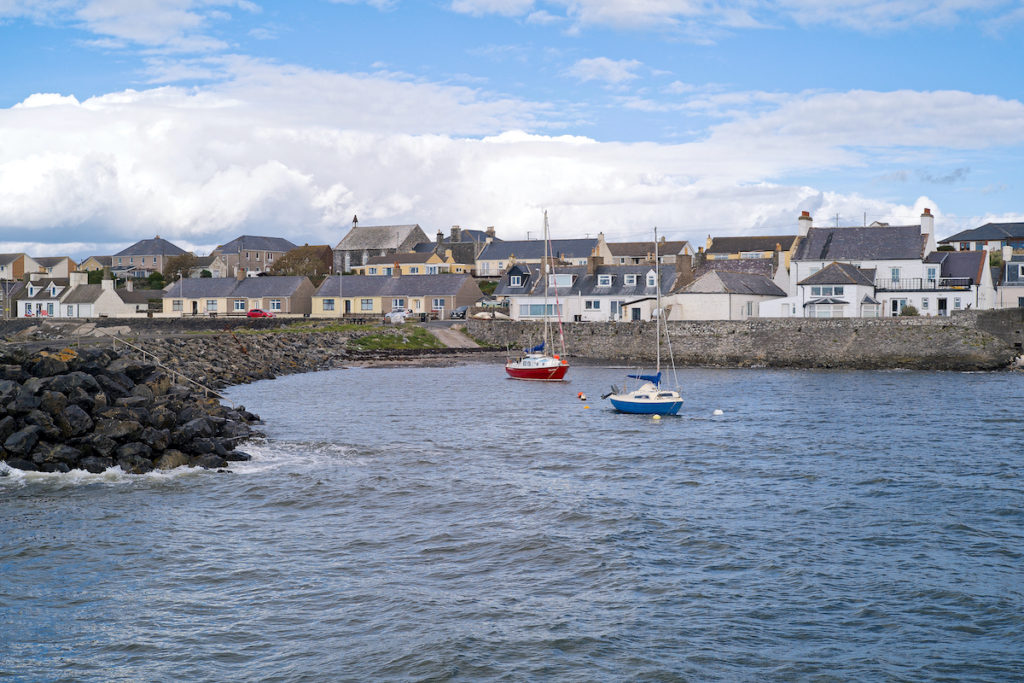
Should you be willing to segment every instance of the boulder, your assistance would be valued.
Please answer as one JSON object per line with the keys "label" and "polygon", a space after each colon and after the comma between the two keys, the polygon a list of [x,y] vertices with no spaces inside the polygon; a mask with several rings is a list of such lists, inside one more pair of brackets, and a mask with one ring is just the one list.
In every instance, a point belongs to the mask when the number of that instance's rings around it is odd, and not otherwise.
{"label": "boulder", "polygon": [[87,456],[82,458],[79,464],[80,468],[94,474],[101,473],[107,469],[113,467],[114,463],[112,459],[108,457],[96,456]]}
{"label": "boulder", "polygon": [[132,421],[126,421],[111,419],[99,419],[94,426],[94,434],[116,440],[134,439],[142,430],[142,426],[138,422]]}
{"label": "boulder", "polygon": [[52,441],[59,441],[64,435],[61,429],[56,425],[53,419],[47,414],[40,410],[33,410],[26,415],[23,419],[24,423],[28,425],[37,425],[40,429],[40,436]]}
{"label": "boulder", "polygon": [[114,399],[121,398],[129,395],[134,385],[134,384],[128,376],[122,373],[111,373],[109,374],[100,374],[96,376],[96,380],[100,387],[109,399]]}
{"label": "boulder", "polygon": [[19,457],[24,457],[30,454],[39,440],[41,429],[38,425],[30,425],[19,430],[10,435],[4,442],[3,447],[5,451]]}
{"label": "boulder", "polygon": [[109,458],[117,447],[118,443],[113,439],[93,433],[91,433],[82,437],[71,440],[70,445],[80,449],[85,456],[91,456],[105,458]]}
{"label": "boulder", "polygon": [[64,413],[64,417],[67,422],[70,429],[70,436],[79,436],[91,430],[95,424],[92,419],[78,404],[73,404],[66,407]]}
{"label": "boulder", "polygon": [[7,465],[13,468],[26,471],[38,471],[39,469],[37,465],[30,460],[14,457],[16,458],[9,458],[5,461]]}
{"label": "boulder", "polygon": [[62,360],[49,356],[43,356],[31,366],[29,372],[36,377],[49,377],[62,374],[68,372],[68,364]]}
{"label": "boulder", "polygon": [[49,390],[56,391],[69,395],[74,389],[81,389],[90,393],[95,393],[101,390],[94,376],[81,371],[74,371],[66,374],[55,377],[49,382]]}
{"label": "boulder", "polygon": [[21,392],[21,386],[18,382],[6,379],[0,379],[0,404],[5,405],[16,398]]}
{"label": "boulder", "polygon": [[19,414],[23,415],[39,408],[41,404],[41,399],[27,391],[21,391],[15,399],[7,404],[7,409],[9,413]]}
{"label": "boulder", "polygon": [[[135,395],[130,395],[115,399],[115,405],[117,406],[129,408],[136,408],[147,405],[151,401],[151,397],[147,398],[143,396]],[[132,390],[133,392],[140,387],[136,387]]]}
{"label": "boulder", "polygon": [[166,450],[170,443],[170,431],[166,429],[158,429],[147,426],[142,431],[138,438],[143,443],[149,446],[152,450],[160,452]]}
{"label": "boulder", "polygon": [[[153,462],[147,457],[140,453],[150,451],[144,444],[133,443],[122,446],[117,450],[126,449],[125,455],[117,455],[116,463],[125,473],[136,474],[143,474],[153,470]],[[141,447],[145,451],[139,451],[137,447]]]}
{"label": "boulder", "polygon": [[62,414],[67,406],[67,399],[64,394],[50,390],[44,390],[40,397],[40,409],[52,417],[54,417]]}
{"label": "boulder", "polygon": [[190,443],[199,438],[212,437],[215,433],[212,424],[204,417],[200,417],[189,421],[175,429],[172,433],[171,441],[174,446],[182,446]]}
{"label": "boulder", "polygon": [[39,470],[43,472],[48,472],[65,473],[69,472],[71,468],[65,462],[45,462],[39,465]]}
{"label": "boulder", "polygon": [[249,461],[253,458],[250,454],[240,451],[236,450],[228,453],[225,457],[225,460],[229,461],[238,461],[240,462]]}
{"label": "boulder", "polygon": [[213,454],[205,454],[190,458],[189,465],[195,467],[200,467],[206,469],[218,469],[226,466],[227,463],[225,459],[220,456]]}
{"label": "boulder", "polygon": [[158,429],[168,429],[177,425],[177,417],[175,412],[165,406],[157,406],[149,411],[149,424]]}
{"label": "boulder", "polygon": [[6,416],[0,420],[0,444],[6,441],[7,438],[17,430],[17,422],[12,416]]}
{"label": "boulder", "polygon": [[189,465],[189,457],[184,453],[175,449],[169,449],[164,452],[154,463],[157,469],[165,470],[174,469],[178,467]]}

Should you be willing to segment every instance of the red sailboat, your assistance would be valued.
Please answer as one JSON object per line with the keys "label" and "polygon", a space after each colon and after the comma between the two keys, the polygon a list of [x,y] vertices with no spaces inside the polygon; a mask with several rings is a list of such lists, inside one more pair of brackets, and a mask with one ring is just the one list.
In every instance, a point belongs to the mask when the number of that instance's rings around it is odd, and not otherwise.
{"label": "red sailboat", "polygon": [[510,378],[522,380],[547,381],[559,381],[564,379],[569,367],[568,362],[565,358],[565,346],[562,325],[560,304],[558,300],[557,285],[555,289],[555,308],[558,318],[561,347],[561,355],[547,353],[549,334],[548,288],[549,280],[548,271],[550,255],[550,242],[546,210],[544,216],[544,242],[545,246],[542,270],[541,274],[544,282],[544,301],[543,341],[534,347],[524,350],[523,356],[514,360],[510,359],[506,361],[505,369]]}

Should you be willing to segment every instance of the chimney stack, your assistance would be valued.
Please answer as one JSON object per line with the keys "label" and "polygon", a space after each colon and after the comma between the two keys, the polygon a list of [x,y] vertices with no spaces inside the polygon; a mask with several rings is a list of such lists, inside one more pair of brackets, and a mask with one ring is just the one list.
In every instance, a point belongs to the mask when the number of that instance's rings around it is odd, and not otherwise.
{"label": "chimney stack", "polygon": [[494,239],[496,235],[494,226],[488,226],[485,232],[487,236],[488,237],[493,240]]}
{"label": "chimney stack", "polygon": [[686,285],[693,281],[694,277],[693,270],[693,258],[684,254],[677,254],[675,258],[676,278],[675,285],[680,286]]}
{"label": "chimney stack", "polygon": [[397,278],[401,276],[401,267],[399,262],[395,261],[393,264],[392,273],[392,278]]}
{"label": "chimney stack", "polygon": [[809,230],[812,226],[812,217],[808,211],[802,211],[798,221],[798,236],[805,237],[808,235]]}
{"label": "chimney stack", "polygon": [[596,275],[598,266],[603,265],[604,261],[603,256],[593,255],[588,257],[587,264],[587,274],[592,276]]}
{"label": "chimney stack", "polygon": [[921,230],[922,234],[934,234],[934,217],[931,213],[930,208],[924,208],[921,217]]}
{"label": "chimney stack", "polygon": [[456,243],[461,242],[461,228],[457,225],[453,225],[451,229],[451,242]]}
{"label": "chimney stack", "polygon": [[436,234],[436,242],[438,246],[443,242],[444,236],[442,231],[438,230]]}

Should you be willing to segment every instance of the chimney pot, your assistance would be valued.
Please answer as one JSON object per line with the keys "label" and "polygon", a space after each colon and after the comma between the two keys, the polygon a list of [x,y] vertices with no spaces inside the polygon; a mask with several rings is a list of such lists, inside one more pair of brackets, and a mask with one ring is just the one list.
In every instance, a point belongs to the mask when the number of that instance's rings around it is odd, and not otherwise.
{"label": "chimney pot", "polygon": [[801,214],[802,217],[810,217],[809,211],[802,211]]}

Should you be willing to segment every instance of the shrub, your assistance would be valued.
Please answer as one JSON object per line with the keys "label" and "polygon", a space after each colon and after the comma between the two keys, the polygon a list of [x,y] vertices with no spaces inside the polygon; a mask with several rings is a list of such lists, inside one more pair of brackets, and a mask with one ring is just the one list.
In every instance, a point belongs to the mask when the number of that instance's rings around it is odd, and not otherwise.
{"label": "shrub", "polygon": [[900,312],[900,316],[918,316],[919,312],[917,308],[912,305],[907,305],[902,308]]}

